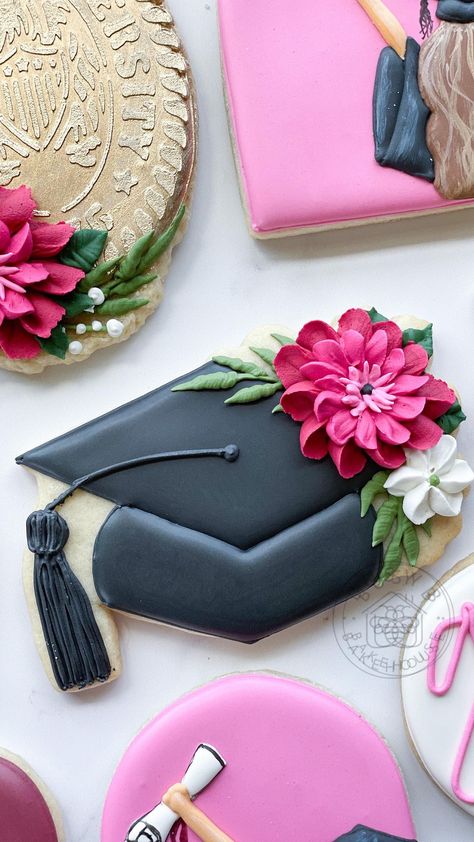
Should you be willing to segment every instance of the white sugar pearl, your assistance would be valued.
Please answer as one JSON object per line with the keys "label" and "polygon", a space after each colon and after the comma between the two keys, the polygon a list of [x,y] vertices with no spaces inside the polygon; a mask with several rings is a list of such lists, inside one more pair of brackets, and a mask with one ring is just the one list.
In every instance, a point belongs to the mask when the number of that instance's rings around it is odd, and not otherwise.
{"label": "white sugar pearl", "polygon": [[78,355],[82,353],[83,349],[83,344],[79,341],[72,341],[69,345],[69,352],[74,355]]}
{"label": "white sugar pearl", "polygon": [[92,330],[96,332],[101,331],[102,327],[102,322],[98,320],[93,320],[92,323]]}
{"label": "white sugar pearl", "polygon": [[88,297],[92,299],[95,305],[101,305],[105,300],[105,296],[102,290],[98,287],[94,287],[88,290]]}
{"label": "white sugar pearl", "polygon": [[86,325],[82,323],[80,323],[76,325],[76,334],[81,335],[86,333]]}
{"label": "white sugar pearl", "polygon": [[106,326],[109,336],[116,338],[120,337],[122,335],[124,328],[124,324],[120,321],[116,319],[111,319],[107,321]]}

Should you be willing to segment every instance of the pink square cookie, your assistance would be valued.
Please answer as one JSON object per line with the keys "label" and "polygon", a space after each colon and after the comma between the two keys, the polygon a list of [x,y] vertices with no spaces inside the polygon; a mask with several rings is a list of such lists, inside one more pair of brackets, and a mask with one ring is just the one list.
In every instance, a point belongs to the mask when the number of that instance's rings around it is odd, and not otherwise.
{"label": "pink square cookie", "polygon": [[[243,194],[252,233],[262,238],[430,213],[473,204],[473,200],[451,201],[443,198],[432,183],[404,172],[380,166],[374,157],[373,114],[373,92],[378,61],[385,41],[357,0],[337,0],[336,9],[321,0],[218,0],[225,87]],[[415,0],[385,0],[408,35],[420,42],[419,3]],[[436,2],[429,3],[435,28],[439,25]]]}

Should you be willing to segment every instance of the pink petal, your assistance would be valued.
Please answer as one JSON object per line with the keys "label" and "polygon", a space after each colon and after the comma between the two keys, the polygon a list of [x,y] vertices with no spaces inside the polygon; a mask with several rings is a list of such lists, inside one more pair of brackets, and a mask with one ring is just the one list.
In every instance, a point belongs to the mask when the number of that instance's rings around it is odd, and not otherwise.
{"label": "pink petal", "polygon": [[421,415],[412,421],[406,423],[406,425],[410,432],[409,447],[416,450],[427,450],[436,445],[443,434],[442,429],[435,422],[425,415]]}
{"label": "pink petal", "polygon": [[422,396],[426,397],[427,401],[424,414],[430,418],[435,419],[439,417],[449,410],[456,400],[455,392],[443,381],[435,378],[431,375],[428,375],[426,384],[419,390],[418,394]]}
{"label": "pink petal", "polygon": [[0,218],[7,226],[10,232],[15,232],[26,222],[30,220],[33,212],[36,208],[36,204],[32,198],[31,190],[25,186],[21,186],[15,189],[0,188]]}
{"label": "pink petal", "polygon": [[370,365],[377,365],[382,366],[386,358],[388,341],[386,333],[380,330],[375,332],[366,345],[365,352],[365,358]]}
{"label": "pink petal", "polygon": [[42,264],[48,273],[46,280],[41,282],[34,290],[57,295],[63,295],[74,290],[80,281],[84,278],[85,274],[82,270],[67,266],[60,263],[56,263],[45,259]]}
{"label": "pink petal", "polygon": [[429,378],[428,375],[418,376],[401,374],[391,386],[390,391],[392,395],[404,395],[412,393],[419,390],[427,383]]}
{"label": "pink petal", "polygon": [[6,224],[0,220],[0,253],[4,254],[10,251],[9,247],[11,238],[9,230]]}
{"label": "pink petal", "polygon": [[319,424],[313,416],[305,421],[302,425],[300,433],[300,445],[303,455],[312,459],[322,459],[327,455],[328,449],[326,433],[324,429],[324,425]]}
{"label": "pink petal", "polygon": [[341,395],[328,390],[318,395],[314,404],[314,412],[319,422],[324,422],[333,415],[344,407],[341,402]]}
{"label": "pink petal", "polygon": [[33,222],[31,226],[33,241],[33,257],[49,257],[56,256],[67,244],[75,232],[75,228],[67,223],[63,222],[55,224]]}
{"label": "pink petal", "polygon": [[302,381],[301,368],[311,358],[309,352],[297,345],[287,345],[282,347],[276,356],[274,364],[278,376],[283,384],[286,388],[297,382]]}
{"label": "pink petal", "polygon": [[0,347],[9,359],[29,359],[38,356],[41,351],[39,343],[29,333],[25,332],[18,321],[5,321],[0,327]]}
{"label": "pink petal", "polygon": [[406,364],[406,358],[403,349],[399,348],[394,348],[387,356],[382,368],[382,374],[384,375],[390,372],[395,375],[405,369],[405,373],[419,373],[417,372],[406,372],[405,366]]}
{"label": "pink petal", "polygon": [[336,339],[337,337],[336,331],[328,324],[320,320],[316,320],[306,324],[299,333],[297,339],[297,343],[306,349],[311,350],[316,343],[324,339]]}
{"label": "pink petal", "polygon": [[[336,392],[342,395],[344,395],[346,392],[345,386],[340,382],[340,378],[336,375],[332,374],[333,375],[329,374],[325,376],[318,379],[314,380],[314,386],[317,391],[321,391],[328,390]],[[321,365],[316,363],[313,365]]]}
{"label": "pink petal", "polygon": [[345,479],[349,479],[362,471],[366,464],[366,458],[364,454],[352,441],[342,446],[337,445],[329,440],[328,448],[332,459],[340,475]]}
{"label": "pink petal", "polygon": [[341,376],[339,371],[335,371],[333,364],[322,362],[316,362],[307,362],[301,369],[301,373],[306,378],[314,382],[318,381],[326,377],[330,376],[338,378]]}
{"label": "pink petal", "polygon": [[359,416],[355,436],[355,443],[364,450],[371,450],[377,448],[377,432],[372,413],[370,411],[366,410]]}
{"label": "pink petal", "polygon": [[351,329],[344,332],[341,339],[341,346],[347,360],[350,365],[361,365],[364,361],[365,337],[358,331]]}
{"label": "pink petal", "polygon": [[418,375],[424,372],[428,364],[429,360],[427,352],[421,345],[414,343],[409,343],[403,350],[405,361],[405,374],[411,374]]}
{"label": "pink petal", "polygon": [[410,431],[398,421],[392,417],[389,413],[384,412],[376,415],[375,420],[375,424],[377,428],[379,438],[389,444],[394,445],[401,445],[406,443],[410,438]]}
{"label": "pink petal", "polygon": [[351,413],[347,410],[341,410],[334,414],[327,424],[326,429],[329,438],[335,443],[339,445],[344,445],[353,437],[357,424],[357,418],[351,415]]}
{"label": "pink petal", "polygon": [[60,322],[65,313],[65,309],[51,299],[43,295],[30,293],[28,297],[34,308],[32,313],[21,317],[21,325],[27,332],[42,338],[48,338],[51,334],[52,329]]}
{"label": "pink petal", "polygon": [[11,237],[10,248],[12,255],[9,262],[14,265],[28,261],[31,255],[32,249],[32,236],[29,224],[25,223],[18,231],[18,232]]}
{"label": "pink petal", "polygon": [[372,322],[367,312],[361,309],[355,308],[347,311],[343,314],[339,320],[338,327],[338,332],[341,335],[350,330],[358,331],[363,336],[366,341],[372,336]]}
{"label": "pink petal", "polygon": [[346,376],[348,367],[346,359],[340,345],[339,340],[322,340],[313,347],[313,356],[315,361],[324,363],[329,366],[332,366],[333,373],[337,372]]}
{"label": "pink petal", "polygon": [[0,307],[7,319],[15,319],[23,315],[33,312],[33,306],[26,295],[7,288],[5,292],[5,299],[0,301]]}
{"label": "pink petal", "polygon": [[386,334],[388,342],[387,349],[387,354],[389,354],[393,349],[402,347],[403,334],[400,328],[393,321],[386,321],[373,324],[373,329],[374,333],[381,330]]}
{"label": "pink petal", "polygon": [[23,263],[18,267],[19,271],[12,276],[12,280],[22,286],[27,286],[31,284],[36,284],[44,280],[48,277],[48,272],[44,265],[40,263]]}
{"label": "pink petal", "polygon": [[425,397],[413,396],[399,396],[396,400],[391,411],[393,417],[399,420],[410,420],[416,417],[422,413],[425,407],[426,401]]}
{"label": "pink petal", "polygon": [[395,469],[402,466],[406,461],[405,454],[403,448],[391,445],[379,440],[377,448],[369,454],[372,460],[384,468]]}
{"label": "pink petal", "polygon": [[289,415],[296,421],[304,421],[309,415],[313,415],[314,403],[317,392],[309,381],[304,381],[291,385],[284,393],[280,402],[285,412]]}

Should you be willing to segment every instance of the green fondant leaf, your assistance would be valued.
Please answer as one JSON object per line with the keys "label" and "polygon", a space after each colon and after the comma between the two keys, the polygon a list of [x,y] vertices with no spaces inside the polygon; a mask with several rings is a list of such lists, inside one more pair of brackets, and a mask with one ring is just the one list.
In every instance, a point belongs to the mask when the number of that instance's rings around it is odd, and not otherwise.
{"label": "green fondant leaf", "polygon": [[233,358],[225,356],[216,356],[212,358],[214,363],[227,367],[237,372],[251,374],[256,377],[268,379],[270,374],[266,370],[251,362],[244,361],[238,358]]}
{"label": "green fondant leaf", "polygon": [[367,312],[373,324],[374,323],[389,321],[389,319],[381,314],[373,307],[368,311]]}
{"label": "green fondant leaf", "polygon": [[185,206],[182,204],[176,216],[168,228],[155,241],[145,253],[136,271],[140,274],[144,273],[151,265],[158,261],[163,254],[169,247],[174,239],[185,213]]}
{"label": "green fondant leaf", "polygon": [[276,333],[272,333],[271,336],[282,346],[284,346],[290,344],[295,344],[296,340],[286,336]]}
{"label": "green fondant leaf", "polygon": [[64,360],[69,344],[69,340],[67,334],[59,324],[52,331],[49,338],[36,338],[43,350],[52,355]]}
{"label": "green fondant leaf", "polygon": [[79,291],[87,293],[91,287],[101,287],[109,278],[123,257],[119,256],[99,264],[89,272],[87,273],[76,289]]}
{"label": "green fondant leaf", "polygon": [[270,349],[266,348],[261,348],[250,346],[250,350],[254,352],[258,356],[268,365],[273,368],[274,361],[276,356],[276,353]]}
{"label": "green fondant leaf", "polygon": [[389,497],[378,510],[373,532],[373,540],[372,542],[374,547],[381,543],[387,539],[393,526],[399,507],[399,499],[394,497]]}
{"label": "green fondant leaf", "polygon": [[64,307],[66,311],[66,316],[71,317],[75,317],[82,313],[94,305],[94,301],[90,298],[86,294],[74,291],[74,292],[62,297],[58,297],[52,296],[57,303]]}
{"label": "green fondant leaf", "polygon": [[451,434],[459,427],[462,422],[466,420],[466,416],[462,410],[460,403],[456,400],[455,402],[446,413],[436,420],[436,422],[442,429],[445,434]]}
{"label": "green fondant leaf", "polygon": [[119,299],[107,300],[101,305],[95,308],[95,313],[100,315],[121,316],[148,304],[149,300],[145,298],[117,298]]}
{"label": "green fondant leaf", "polygon": [[403,333],[403,346],[406,346],[409,342],[413,342],[422,346],[427,352],[429,357],[431,357],[433,353],[433,325],[429,324],[425,328],[421,329],[412,328],[406,329]]}
{"label": "green fondant leaf", "polygon": [[419,540],[415,526],[403,515],[404,519],[403,540],[403,547],[409,563],[413,568],[417,563],[420,551],[420,545]]}
{"label": "green fondant leaf", "polygon": [[129,281],[137,276],[140,264],[144,256],[149,250],[155,238],[155,233],[153,230],[143,236],[134,243],[128,252],[124,257],[116,274],[117,280],[124,281]]}
{"label": "green fondant leaf", "polygon": [[432,536],[432,522],[433,518],[431,518],[421,525],[421,527],[426,534],[431,538]]}
{"label": "green fondant leaf", "polygon": [[396,571],[400,565],[402,560],[402,544],[401,546],[402,535],[397,531],[390,543],[384,557],[384,564],[379,579],[380,584],[382,584],[390,578]]}
{"label": "green fondant leaf", "polygon": [[361,492],[361,517],[365,517],[376,496],[385,492],[384,485],[389,476],[389,471],[378,471],[372,478],[363,488]]}
{"label": "green fondant leaf", "polygon": [[230,405],[241,404],[246,404],[258,401],[273,395],[282,388],[281,384],[279,383],[274,383],[260,384],[242,389],[237,392],[225,401],[225,403]]}
{"label": "green fondant leaf", "polygon": [[146,275],[138,275],[128,281],[124,281],[116,285],[114,284],[110,290],[111,294],[116,295],[127,296],[133,293],[157,279],[158,275],[156,274],[150,274]]}
{"label": "green fondant leaf", "polygon": [[282,406],[280,405],[282,404],[277,404],[272,411],[272,414],[283,413],[284,411]]}
{"label": "green fondant leaf", "polygon": [[59,260],[65,264],[82,270],[87,273],[89,273],[102,254],[108,236],[108,232],[104,230],[86,229],[82,229],[75,232],[59,256]]}
{"label": "green fondant leaf", "polygon": [[177,385],[172,388],[172,392],[189,391],[216,390],[225,390],[233,388],[238,383],[245,380],[254,379],[252,375],[240,373],[233,371],[220,371],[205,375],[200,375],[193,379]]}

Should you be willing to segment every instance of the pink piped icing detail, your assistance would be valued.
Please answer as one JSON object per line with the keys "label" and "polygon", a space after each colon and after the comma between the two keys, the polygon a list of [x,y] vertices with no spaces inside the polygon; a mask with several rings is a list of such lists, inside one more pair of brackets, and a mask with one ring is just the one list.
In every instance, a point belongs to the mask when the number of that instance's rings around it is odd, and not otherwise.
{"label": "pink piped icing detail", "polygon": [[[439,625],[435,631],[429,653],[427,676],[428,689],[435,695],[441,697],[446,695],[452,687],[455,680],[461,657],[468,637],[474,644],[474,604],[466,603],[462,606],[460,616],[443,621]],[[474,703],[473,705],[456,755],[451,778],[452,790],[458,799],[468,804],[474,804],[474,794],[470,795],[463,790],[461,783],[461,776],[466,756],[474,730]],[[441,639],[445,633],[458,628],[453,652],[443,681],[438,686],[436,674],[436,664]]]}

